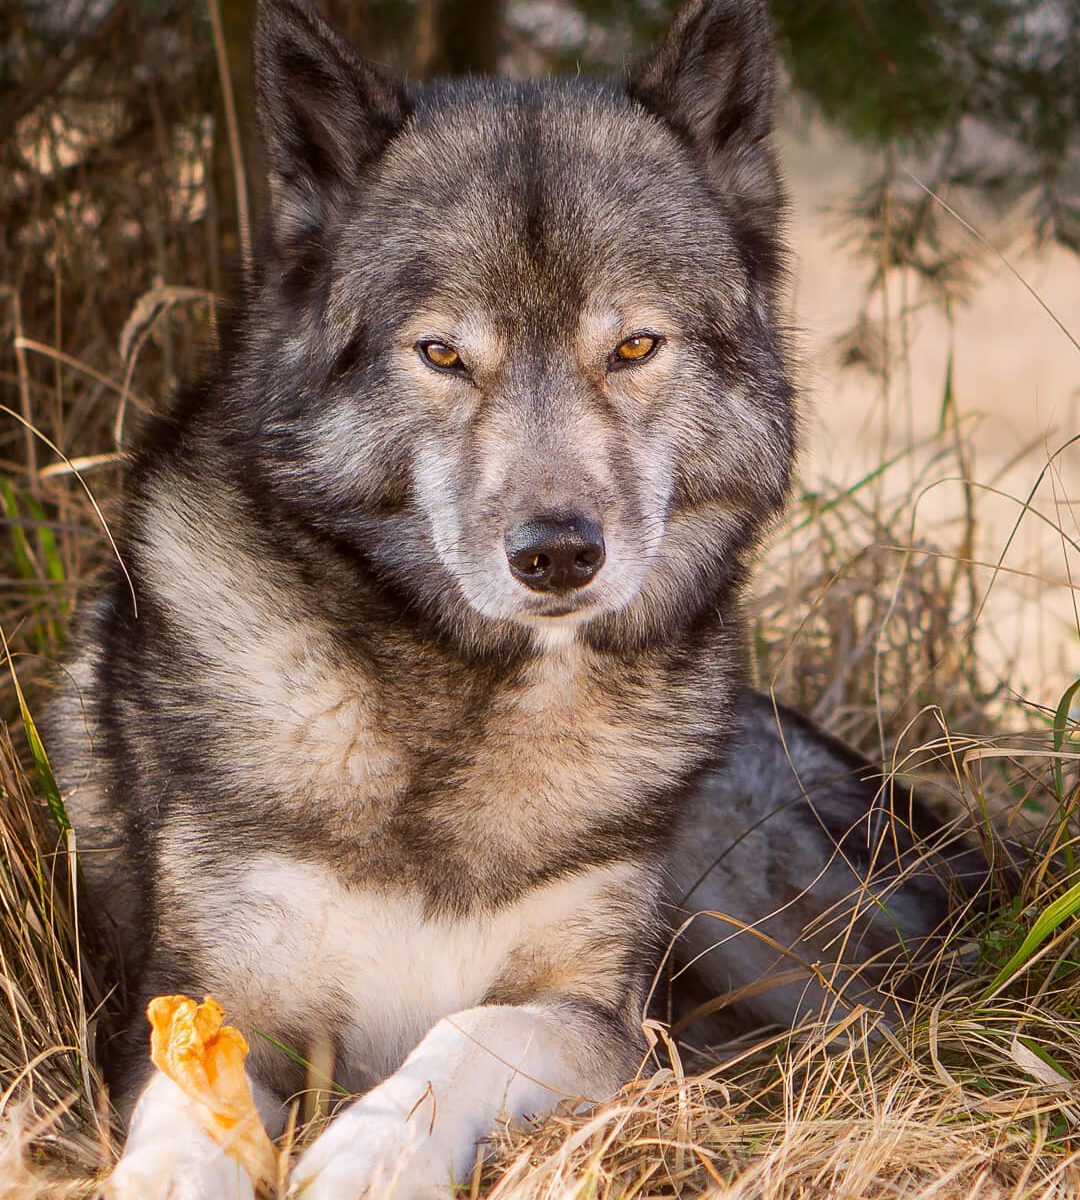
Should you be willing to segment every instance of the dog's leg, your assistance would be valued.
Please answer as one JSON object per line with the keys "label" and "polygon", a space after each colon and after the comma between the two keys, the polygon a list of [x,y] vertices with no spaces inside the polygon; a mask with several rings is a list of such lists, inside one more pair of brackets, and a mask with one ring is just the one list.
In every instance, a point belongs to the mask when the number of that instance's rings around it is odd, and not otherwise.
{"label": "dog's leg", "polygon": [[[156,1071],[136,1102],[122,1157],[107,1182],[104,1193],[106,1200],[254,1200],[253,1186],[245,1170],[204,1131],[191,1101],[171,1079]],[[254,1083],[252,1091],[263,1114],[275,1107]]]}
{"label": "dog's leg", "polygon": [[252,1184],[243,1169],[218,1146],[203,1129],[190,1101],[176,1084],[160,1073],[156,1073],[139,1098],[134,1111],[124,1152],[105,1189],[106,1200],[253,1200]]}
{"label": "dog's leg", "polygon": [[633,1040],[624,1024],[572,1001],[552,1001],[519,1006],[489,1006],[470,1009],[441,1020],[410,1055],[400,1069],[338,1117],[306,1153],[294,1170],[293,1181],[302,1200],[384,1200],[420,1200],[449,1195],[451,1183],[466,1178],[474,1163],[476,1142],[491,1132],[499,1118],[544,1113],[566,1098],[600,1100],[613,1093],[634,1067],[626,1049]]}

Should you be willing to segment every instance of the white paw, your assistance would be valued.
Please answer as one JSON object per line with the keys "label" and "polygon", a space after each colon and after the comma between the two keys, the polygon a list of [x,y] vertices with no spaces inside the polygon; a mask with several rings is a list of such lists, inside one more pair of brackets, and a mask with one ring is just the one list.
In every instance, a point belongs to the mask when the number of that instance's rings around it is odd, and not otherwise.
{"label": "white paw", "polygon": [[362,1103],[339,1116],[300,1159],[291,1176],[295,1195],[304,1200],[440,1200],[451,1195],[449,1168],[438,1151],[437,1141],[397,1114],[364,1112]]}
{"label": "white paw", "polygon": [[106,1200],[254,1200],[254,1190],[250,1178],[240,1165],[207,1137],[170,1140],[142,1145],[123,1156],[105,1185],[104,1194]]}

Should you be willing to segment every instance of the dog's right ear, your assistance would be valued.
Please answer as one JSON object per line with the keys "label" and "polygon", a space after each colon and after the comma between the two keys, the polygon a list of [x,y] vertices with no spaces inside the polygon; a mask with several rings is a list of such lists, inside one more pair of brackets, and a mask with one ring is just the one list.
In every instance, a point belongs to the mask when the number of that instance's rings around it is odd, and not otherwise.
{"label": "dog's right ear", "polygon": [[256,105],[266,153],[271,224],[278,251],[287,256],[296,252],[325,226],[360,175],[364,165],[376,156],[405,121],[410,111],[403,84],[361,56],[302,0],[258,0],[254,41]]}

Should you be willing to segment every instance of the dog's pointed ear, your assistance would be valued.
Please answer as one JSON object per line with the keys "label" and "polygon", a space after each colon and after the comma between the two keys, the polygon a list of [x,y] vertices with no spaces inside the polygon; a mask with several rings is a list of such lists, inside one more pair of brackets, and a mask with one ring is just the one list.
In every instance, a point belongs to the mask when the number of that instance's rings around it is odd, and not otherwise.
{"label": "dog's pointed ear", "polygon": [[765,0],[690,0],[676,15],[656,49],[630,69],[626,83],[628,94],[672,127],[699,154],[717,190],[728,198],[753,270],[766,284],[777,280],[783,255],[777,227],[786,200],[770,139],[774,116],[775,49],[772,22]]}
{"label": "dog's pointed ear", "polygon": [[365,164],[375,157],[405,122],[410,108],[402,82],[363,58],[303,0],[258,0],[254,41],[256,105],[265,149],[270,215],[275,242],[281,250],[304,240],[326,223],[340,199],[357,180]]}
{"label": "dog's pointed ear", "polygon": [[641,103],[674,126],[705,154],[721,152],[735,145],[757,142],[771,131],[773,120],[774,54],[771,18],[763,0],[690,0],[676,15],[659,45],[629,71],[628,90]]}

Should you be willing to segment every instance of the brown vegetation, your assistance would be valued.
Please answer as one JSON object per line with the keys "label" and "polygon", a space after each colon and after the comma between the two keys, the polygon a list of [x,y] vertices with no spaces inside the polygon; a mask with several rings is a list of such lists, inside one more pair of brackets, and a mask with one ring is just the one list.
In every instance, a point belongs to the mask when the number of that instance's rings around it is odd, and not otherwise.
{"label": "brown vegetation", "polygon": [[[754,662],[760,686],[769,687],[922,788],[944,813],[961,814],[990,857],[1002,854],[1001,829],[1033,847],[1019,892],[987,914],[959,914],[957,932],[923,980],[914,1014],[902,1028],[885,1029],[875,1013],[832,1011],[793,1035],[771,1031],[681,1064],[657,1028],[658,1051],[625,1093],[594,1113],[555,1116],[538,1128],[506,1131],[495,1162],[477,1171],[472,1188],[503,1200],[705,1194],[749,1200],[1062,1198],[1080,1196],[1080,880],[1075,869],[1080,776],[1075,687],[1056,703],[1026,704],[980,657],[981,615],[988,590],[1005,570],[1003,550],[978,540],[979,482],[972,473],[966,430],[945,394],[939,435],[844,488],[817,483],[799,496],[759,570]],[[108,14],[59,66],[79,85],[50,100],[51,75],[22,108],[0,164],[0,623],[8,650],[0,686],[0,890],[0,1198],[87,1195],[115,1150],[97,1057],[111,989],[108,956],[78,901],[76,832],[69,829],[31,718],[47,700],[49,666],[62,658],[73,605],[111,549],[105,530],[132,424],[196,368],[216,329],[218,302],[240,243],[234,168],[225,121],[207,122],[193,98],[218,86],[190,66],[201,59],[183,41],[207,36],[195,21],[182,19],[128,47],[132,61],[159,60],[148,85],[116,95],[117,77],[85,70],[104,43],[133,37],[130,23]],[[929,480],[959,478],[965,500],[955,521],[928,529],[916,502]],[[1075,502],[1061,492],[1039,519],[1056,529],[1068,588],[1078,561]],[[1030,480],[1055,478],[1044,459],[1030,458]],[[1037,520],[1022,495],[1019,522]]]}

